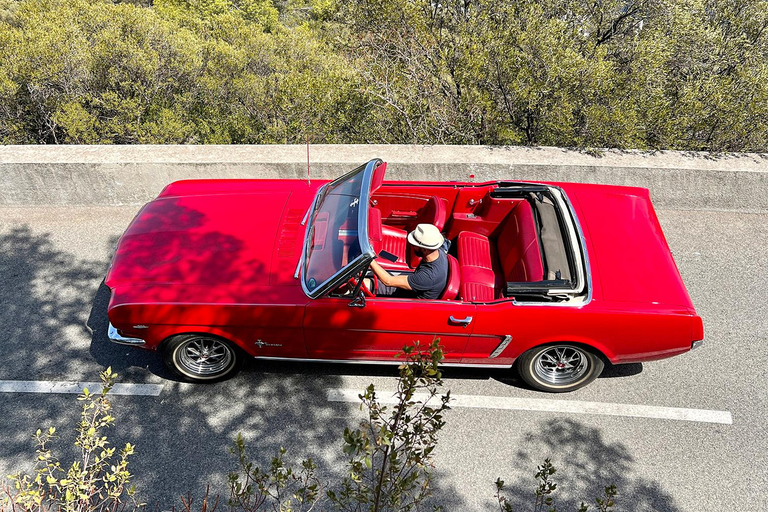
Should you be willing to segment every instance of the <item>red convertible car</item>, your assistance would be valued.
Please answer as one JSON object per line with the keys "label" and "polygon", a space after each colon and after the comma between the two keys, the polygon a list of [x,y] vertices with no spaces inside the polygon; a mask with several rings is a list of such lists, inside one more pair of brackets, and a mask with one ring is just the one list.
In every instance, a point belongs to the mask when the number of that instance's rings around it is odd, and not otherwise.
{"label": "red convertible car", "polygon": [[[160,351],[168,367],[185,381],[216,381],[232,376],[244,358],[337,362],[398,363],[394,358],[404,345],[441,339],[445,365],[516,369],[524,381],[536,389],[553,392],[572,391],[598,378],[605,365],[649,361],[685,353],[702,342],[703,329],[669,249],[646,189],[585,184],[506,182],[468,183],[384,182],[385,162],[374,160],[333,181],[269,180],[197,180],[172,183],[140,210],[120,240],[105,282],[112,292],[108,310],[111,341]],[[405,235],[419,223],[434,223],[450,241],[448,281],[438,300],[376,296],[363,281],[374,258],[393,274],[412,271],[420,261]]]}

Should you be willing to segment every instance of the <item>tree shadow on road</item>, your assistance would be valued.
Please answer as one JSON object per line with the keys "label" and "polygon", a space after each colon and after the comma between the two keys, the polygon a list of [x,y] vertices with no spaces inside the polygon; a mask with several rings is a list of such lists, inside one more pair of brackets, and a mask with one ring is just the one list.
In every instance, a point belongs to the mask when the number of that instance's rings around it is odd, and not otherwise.
{"label": "tree shadow on road", "polygon": [[0,235],[0,277],[3,286],[0,295],[0,326],[5,360],[14,362],[0,366],[0,378],[11,379],[31,376],[38,379],[68,375],[77,380],[85,376],[82,360],[84,355],[82,341],[90,337],[86,323],[92,295],[105,269],[103,262],[81,261],[70,254],[56,249],[49,234],[34,234],[28,226],[20,226]]}
{"label": "tree shadow on road", "polygon": [[[571,419],[553,419],[543,423],[536,431],[527,434],[516,455],[524,468],[530,468],[531,479],[507,485],[515,510],[528,510],[533,500],[534,483],[532,479],[536,466],[542,463],[544,458],[550,457],[558,472],[552,477],[559,486],[554,496],[559,510],[576,510],[581,501],[594,507],[594,498],[602,496],[605,486],[616,485],[618,490],[617,509],[630,512],[676,512],[680,510],[673,497],[656,482],[633,474],[634,457],[624,444],[605,440],[600,430]],[[501,479],[508,480],[502,474]]]}
{"label": "tree shadow on road", "polygon": [[[249,365],[232,380],[211,385],[192,385],[164,379],[169,375],[156,353],[111,344],[107,338],[109,289],[102,283],[108,262],[105,254],[115,246],[111,238],[103,248],[95,250],[93,259],[83,260],[56,246],[52,234],[34,232],[28,225],[7,227],[0,235],[0,331],[6,364],[0,367],[0,379],[98,381],[98,372],[110,365],[120,376],[119,382],[161,382],[164,387],[160,396],[113,396],[116,425],[107,432],[113,447],[130,442],[138,447],[130,467],[141,499],[155,510],[180,509],[182,495],[202,496],[209,483],[213,492],[227,494],[226,475],[237,464],[229,449],[238,431],[244,434],[252,460],[265,469],[282,445],[290,448],[285,460],[295,462],[311,456],[319,465],[319,473],[326,481],[339,476],[344,468],[341,437],[345,427],[355,427],[361,418],[357,405],[326,401],[326,390],[343,386],[343,373],[315,372],[308,365],[290,365],[276,372],[260,363]],[[32,469],[35,455],[31,435],[36,429],[56,425],[62,436],[53,447],[65,462],[73,460],[72,431],[80,411],[74,395],[40,395],[0,393],[0,408],[3,412],[3,441],[0,445],[0,466],[5,474]],[[436,492],[457,493],[434,480]]]}

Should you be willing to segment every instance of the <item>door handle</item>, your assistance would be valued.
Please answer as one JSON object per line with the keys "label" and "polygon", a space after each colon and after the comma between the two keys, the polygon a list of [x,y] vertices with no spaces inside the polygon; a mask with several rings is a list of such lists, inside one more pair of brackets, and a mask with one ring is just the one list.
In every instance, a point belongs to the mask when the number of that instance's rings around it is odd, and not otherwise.
{"label": "door handle", "polygon": [[471,323],[473,319],[473,317],[472,316],[468,316],[462,319],[458,319],[452,315],[448,318],[452,323],[463,324],[463,327],[465,327]]}

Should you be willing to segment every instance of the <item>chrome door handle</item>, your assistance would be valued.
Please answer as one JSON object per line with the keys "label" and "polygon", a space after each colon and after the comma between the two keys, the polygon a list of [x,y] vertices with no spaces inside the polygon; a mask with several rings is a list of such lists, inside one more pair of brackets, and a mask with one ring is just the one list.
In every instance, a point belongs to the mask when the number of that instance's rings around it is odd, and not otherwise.
{"label": "chrome door handle", "polygon": [[468,316],[462,319],[458,319],[451,315],[449,319],[452,323],[463,324],[463,327],[465,327],[471,323],[473,319],[473,317],[472,316]]}

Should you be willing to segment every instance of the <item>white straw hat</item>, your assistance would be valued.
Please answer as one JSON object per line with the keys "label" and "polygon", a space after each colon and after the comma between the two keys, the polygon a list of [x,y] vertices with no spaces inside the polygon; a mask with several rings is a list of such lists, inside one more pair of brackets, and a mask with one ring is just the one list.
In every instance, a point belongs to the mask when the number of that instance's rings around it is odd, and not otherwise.
{"label": "white straw hat", "polygon": [[418,224],[414,230],[408,234],[407,239],[410,244],[414,246],[432,250],[437,249],[443,245],[444,239],[437,227],[431,224]]}

